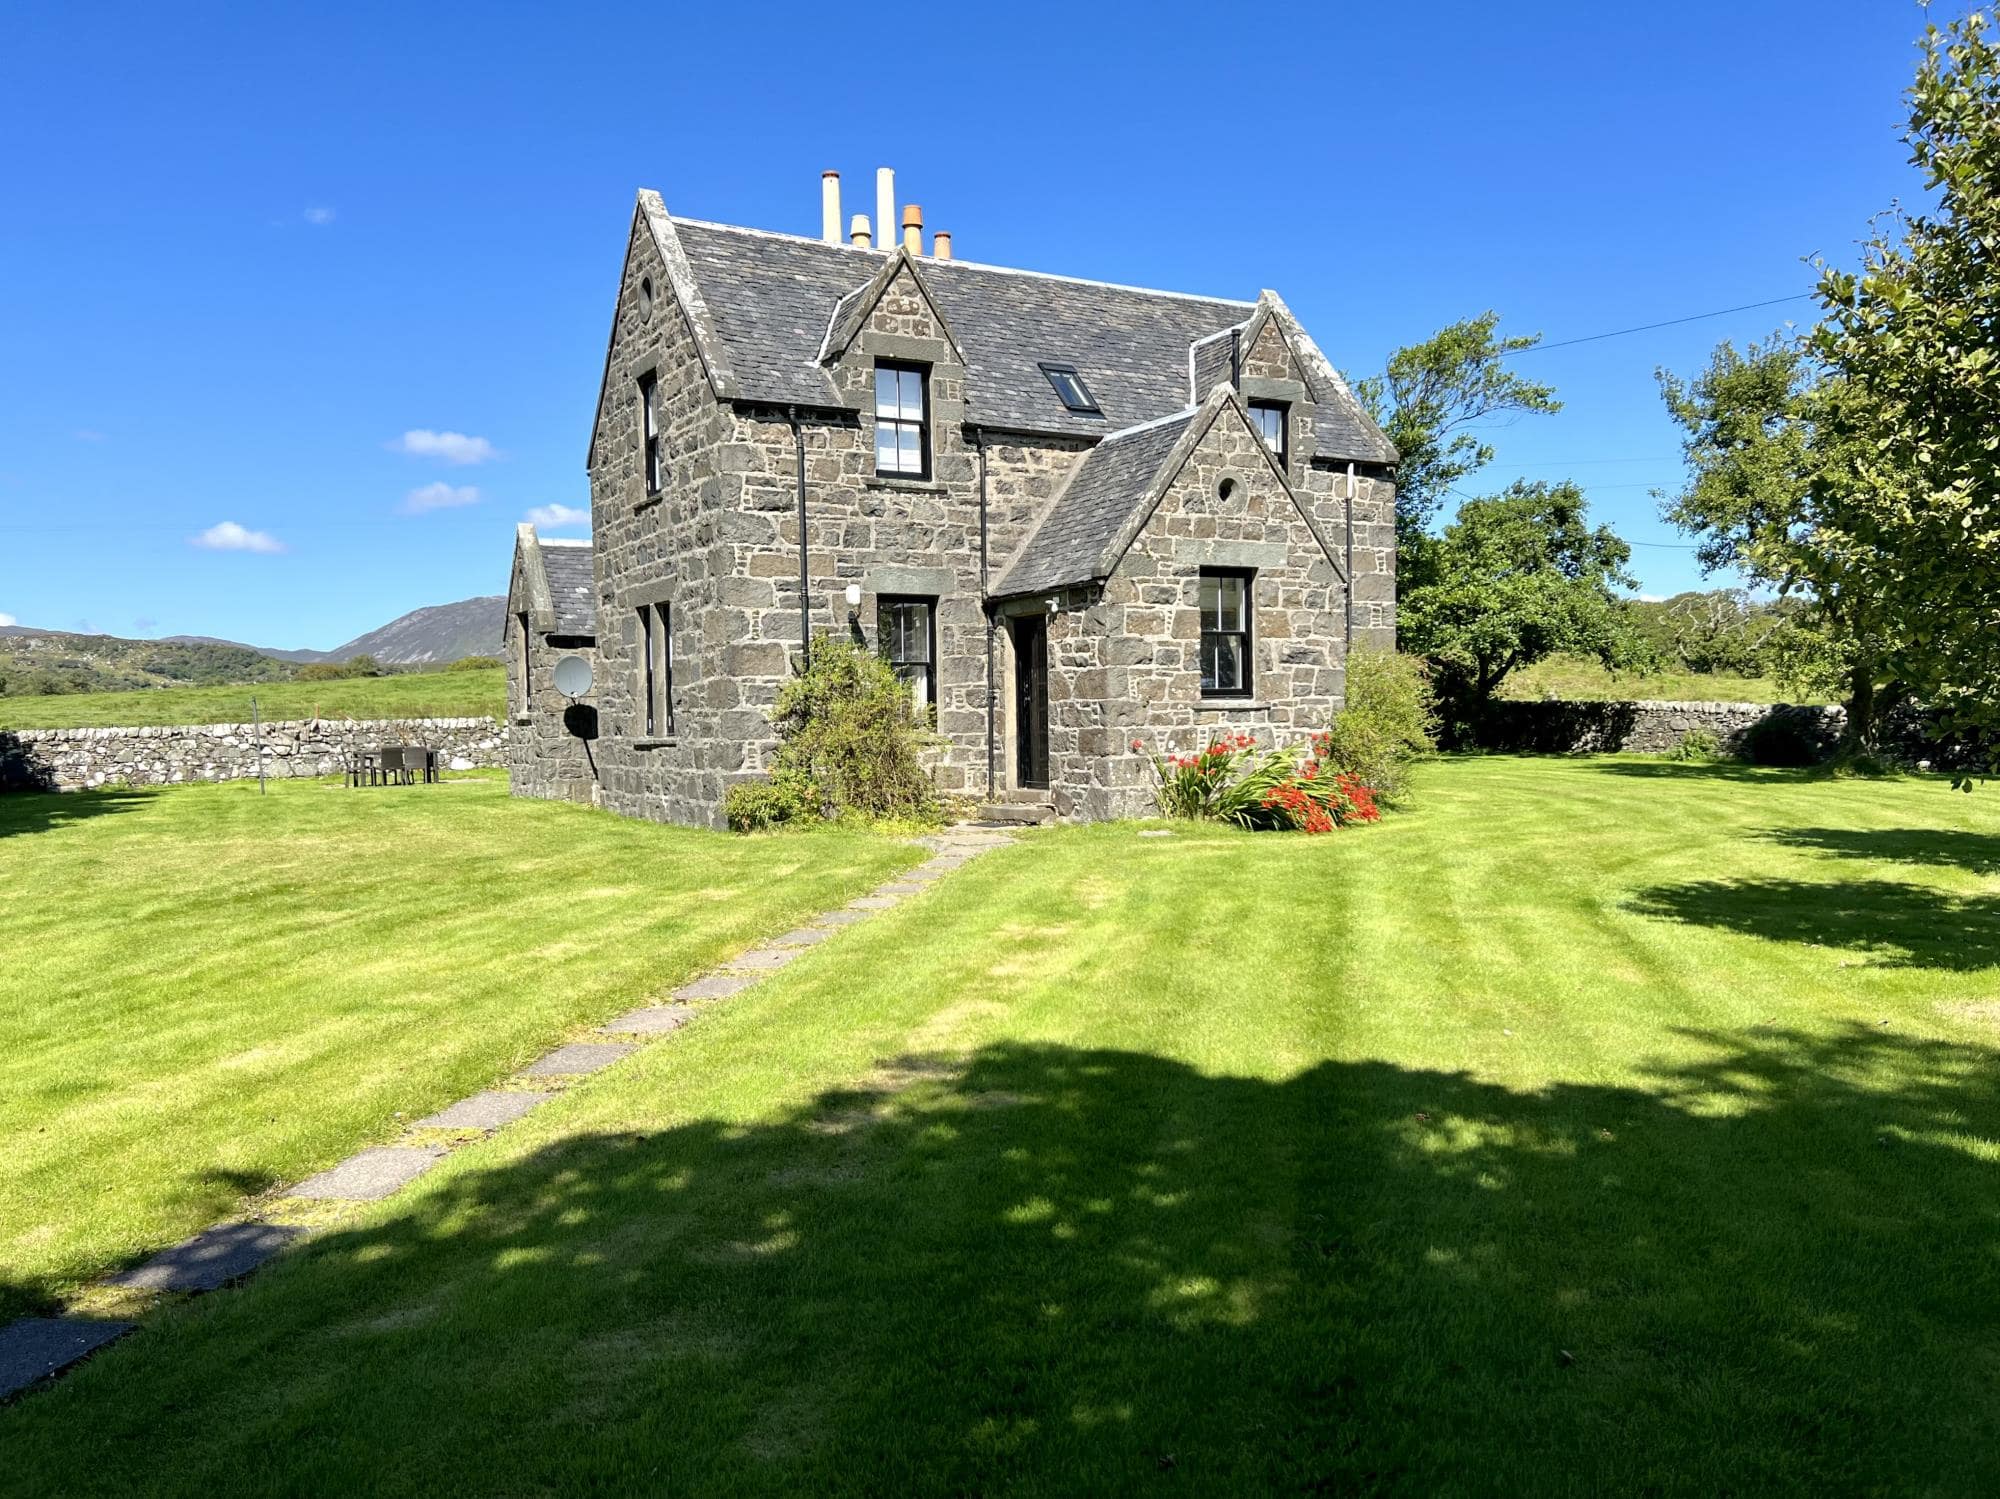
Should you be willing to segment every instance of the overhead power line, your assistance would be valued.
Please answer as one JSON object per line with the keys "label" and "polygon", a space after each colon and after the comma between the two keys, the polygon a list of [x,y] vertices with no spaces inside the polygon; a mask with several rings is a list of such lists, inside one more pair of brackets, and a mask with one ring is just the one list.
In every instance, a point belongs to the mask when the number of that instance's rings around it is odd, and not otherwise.
{"label": "overhead power line", "polygon": [[1505,357],[1605,340],[1731,314],[1810,299],[1814,293],[1800,293],[1783,297],[1700,313],[1643,325],[1547,343],[1539,343],[1523,348],[1508,351]]}

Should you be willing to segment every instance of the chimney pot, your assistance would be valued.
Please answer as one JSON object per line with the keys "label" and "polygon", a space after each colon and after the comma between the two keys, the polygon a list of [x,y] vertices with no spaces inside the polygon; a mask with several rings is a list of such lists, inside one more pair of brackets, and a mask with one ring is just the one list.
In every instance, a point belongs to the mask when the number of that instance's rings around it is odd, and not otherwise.
{"label": "chimney pot", "polygon": [[885,250],[895,243],[894,192],[894,174],[892,168],[880,167],[876,175],[876,214],[874,222],[882,238]]}
{"label": "chimney pot", "polygon": [[942,261],[948,261],[952,259],[952,236],[950,231],[937,231],[933,238],[933,254],[936,259]]}
{"label": "chimney pot", "polygon": [[913,256],[922,256],[922,211],[920,205],[910,204],[903,209],[901,222],[903,227],[902,239],[904,248]]}
{"label": "chimney pot", "polygon": [[850,241],[852,245],[865,249],[871,247],[872,241],[869,217],[865,214],[856,214],[852,217],[850,229]]}
{"label": "chimney pot", "polygon": [[840,177],[838,171],[825,171],[822,176],[822,238],[826,243],[838,244],[840,240],[840,222],[841,208]]}

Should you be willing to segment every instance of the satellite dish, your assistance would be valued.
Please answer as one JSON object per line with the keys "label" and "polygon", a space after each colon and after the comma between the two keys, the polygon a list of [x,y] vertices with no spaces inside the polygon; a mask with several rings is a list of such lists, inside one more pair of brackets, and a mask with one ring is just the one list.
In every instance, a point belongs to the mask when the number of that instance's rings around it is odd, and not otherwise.
{"label": "satellite dish", "polygon": [[559,692],[571,699],[576,699],[588,694],[592,690],[593,680],[592,668],[588,660],[578,655],[571,655],[563,658],[557,663],[554,674],[554,682]]}

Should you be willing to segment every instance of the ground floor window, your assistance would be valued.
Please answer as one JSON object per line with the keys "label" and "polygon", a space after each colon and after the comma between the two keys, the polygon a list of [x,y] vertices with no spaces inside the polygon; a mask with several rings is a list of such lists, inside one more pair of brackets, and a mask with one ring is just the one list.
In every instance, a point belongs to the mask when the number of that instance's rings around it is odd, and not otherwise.
{"label": "ground floor window", "polygon": [[934,706],[936,693],[935,664],[935,599],[913,597],[885,596],[878,599],[878,647],[898,676],[911,687],[915,707],[920,715],[927,715]]}
{"label": "ground floor window", "polygon": [[673,734],[672,689],[671,605],[663,602],[638,606],[642,660],[641,689],[645,737],[667,737]]}
{"label": "ground floor window", "polygon": [[1199,579],[1201,692],[1207,696],[1247,696],[1251,694],[1250,574],[1204,569]]}

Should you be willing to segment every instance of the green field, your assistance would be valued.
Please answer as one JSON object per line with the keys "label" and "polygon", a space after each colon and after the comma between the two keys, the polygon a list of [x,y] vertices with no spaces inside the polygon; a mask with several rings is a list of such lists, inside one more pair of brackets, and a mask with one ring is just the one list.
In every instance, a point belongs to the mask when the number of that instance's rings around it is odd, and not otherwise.
{"label": "green field", "polygon": [[1791,688],[1775,677],[1747,677],[1718,673],[1659,672],[1649,673],[1614,673],[1596,661],[1560,656],[1511,673],[1501,685],[1500,696],[1511,699],[1706,701],[1758,703],[1831,701],[1825,697]]}
{"label": "green field", "polygon": [[[157,1310],[137,1335],[0,1415],[1,1489],[35,1493],[843,1493],[1980,1494],[2000,1490],[2000,1213],[2000,800],[1924,779],[1864,782],[1620,757],[1534,761],[1490,756],[1428,766],[1414,810],[1324,839],[1114,825],[1034,834],[810,955],[232,1290]],[[200,1012],[239,931],[276,943],[321,912],[320,968],[286,992],[310,1017],[341,962],[383,975],[378,1007],[430,992],[380,946],[400,925],[393,886],[312,864],[259,868],[312,795],[272,802],[229,884],[294,891],[286,922],[158,896],[125,910],[126,941],[207,939],[219,952],[97,981],[133,1034]],[[604,855],[648,833],[576,810],[468,801],[513,853],[466,894],[441,860],[424,922],[475,963],[497,945],[521,972],[521,892],[655,883]],[[165,838],[198,850],[216,821],[246,832],[257,802],[228,790],[189,792],[173,824],[147,808],[31,830],[50,910],[13,939],[53,976],[123,948],[51,949],[104,865]],[[37,1031],[40,1068],[0,1050],[22,1079],[103,1042],[86,1006]],[[594,964],[637,941],[597,927],[545,956]],[[444,1022],[432,1007],[375,1052],[386,1071]],[[108,1202],[144,1179],[103,1154]],[[723,882],[744,905],[775,898],[740,869]],[[788,842],[700,846],[754,864]],[[385,820],[420,802],[369,799]]]}
{"label": "green field", "polygon": [[494,1078],[564,1037],[917,860],[922,851],[853,834],[761,841],[616,819],[564,804],[509,800],[504,776],[485,774],[422,787],[353,792],[336,782],[275,782],[263,799],[249,782],[188,789],[0,796],[0,862],[11,898],[0,902],[0,1320],[73,1289],[80,1280],[215,1221],[270,1184],[291,1182]]}
{"label": "green field", "polygon": [[327,681],[288,681],[245,686],[208,686],[40,696],[0,697],[0,728],[126,727],[183,724],[251,722],[253,693],[264,721],[328,718],[378,719],[502,716],[505,705],[505,669],[493,667],[454,672],[427,672]]}

